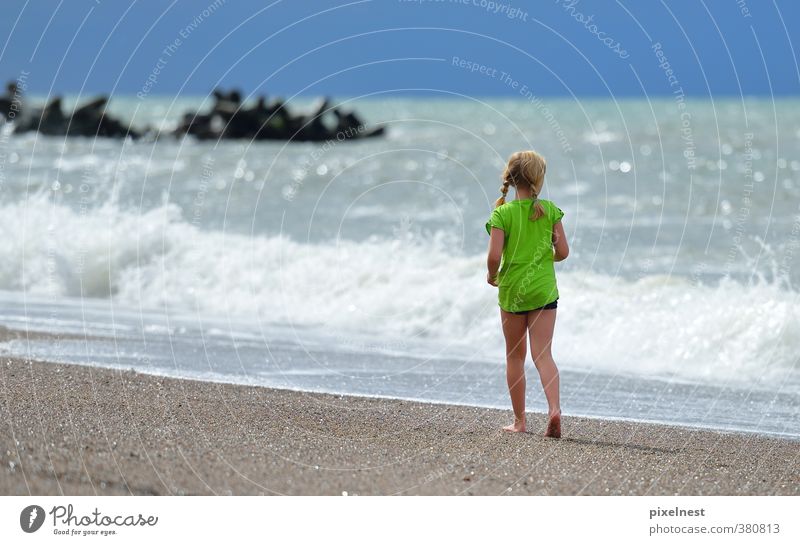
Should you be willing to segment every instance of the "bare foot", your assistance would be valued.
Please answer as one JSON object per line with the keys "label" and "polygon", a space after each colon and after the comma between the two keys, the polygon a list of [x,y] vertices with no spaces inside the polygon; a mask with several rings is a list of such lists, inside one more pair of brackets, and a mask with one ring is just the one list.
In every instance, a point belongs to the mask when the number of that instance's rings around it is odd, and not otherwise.
{"label": "bare foot", "polygon": [[504,432],[505,431],[518,433],[522,433],[526,432],[526,424],[524,420],[520,421],[515,419],[514,424],[503,427]]}
{"label": "bare foot", "polygon": [[550,414],[545,435],[545,437],[560,438],[561,436],[561,415],[559,411],[559,413]]}

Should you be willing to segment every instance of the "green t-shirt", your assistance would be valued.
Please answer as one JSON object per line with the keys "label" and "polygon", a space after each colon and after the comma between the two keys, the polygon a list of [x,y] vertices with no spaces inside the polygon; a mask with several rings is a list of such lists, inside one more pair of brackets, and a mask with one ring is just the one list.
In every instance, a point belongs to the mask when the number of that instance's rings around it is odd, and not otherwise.
{"label": "green t-shirt", "polygon": [[492,227],[504,230],[505,236],[501,265],[498,275],[499,306],[504,310],[510,312],[520,312],[542,307],[558,299],[558,293],[554,265],[554,253],[552,243],[553,227],[564,215],[563,211],[550,201],[538,199],[546,213],[535,222],[529,219],[532,213],[532,199],[518,199],[506,203],[495,209],[486,224],[486,229],[489,234]]}

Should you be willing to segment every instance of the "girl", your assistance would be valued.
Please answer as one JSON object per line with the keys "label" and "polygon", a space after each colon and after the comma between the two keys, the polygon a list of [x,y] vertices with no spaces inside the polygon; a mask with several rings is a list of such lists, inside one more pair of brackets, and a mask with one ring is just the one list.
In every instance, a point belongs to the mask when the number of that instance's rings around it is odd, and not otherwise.
{"label": "girl", "polygon": [[[526,385],[524,367],[526,356],[526,335],[530,337],[531,355],[540,377],[549,408],[546,437],[561,438],[561,416],[559,396],[559,373],[551,354],[551,345],[555,322],[558,294],[553,261],[563,261],[568,255],[569,250],[561,219],[564,214],[554,203],[539,198],[544,181],[546,166],[544,158],[534,151],[521,151],[512,154],[502,175],[501,197],[497,201],[486,228],[490,235],[488,254],[488,283],[499,288],[499,302],[502,326],[506,345],[507,381],[515,418],[513,424],[502,429],[512,432],[526,432],[525,403]],[[516,190],[516,199],[508,203],[504,202],[510,185]]]}

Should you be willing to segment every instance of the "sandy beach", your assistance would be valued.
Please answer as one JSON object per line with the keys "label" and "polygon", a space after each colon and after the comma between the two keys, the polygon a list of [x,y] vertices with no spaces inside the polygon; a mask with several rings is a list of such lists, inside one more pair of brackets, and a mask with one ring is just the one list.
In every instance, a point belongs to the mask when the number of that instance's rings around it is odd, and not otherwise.
{"label": "sandy beach", "polygon": [[3,358],[0,367],[0,493],[5,495],[162,494],[361,494],[554,494],[751,495],[800,493],[798,443],[771,437],[646,424],[570,417],[566,408],[562,440],[543,438],[544,414],[530,414],[530,434],[509,434],[501,431],[511,412],[480,408],[296,392],[157,377],[131,372]]}

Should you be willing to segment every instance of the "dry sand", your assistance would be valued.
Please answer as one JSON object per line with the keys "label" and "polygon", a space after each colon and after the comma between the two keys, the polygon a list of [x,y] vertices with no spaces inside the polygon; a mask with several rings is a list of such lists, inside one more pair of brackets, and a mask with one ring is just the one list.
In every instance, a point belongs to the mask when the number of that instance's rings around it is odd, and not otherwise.
{"label": "dry sand", "polygon": [[158,377],[131,372],[0,358],[0,494],[102,494],[429,494],[505,494],[796,495],[800,492],[798,442],[750,434],[726,433],[669,426],[570,417],[565,410],[563,439],[544,439],[545,416],[540,414],[529,415],[531,434],[508,434],[499,429],[511,418],[509,411],[402,401],[304,393]]}

